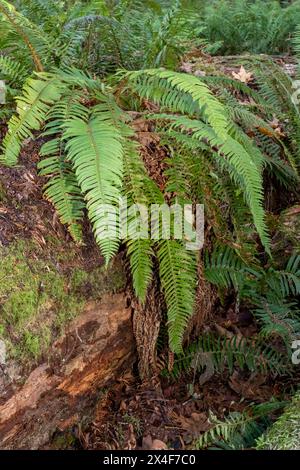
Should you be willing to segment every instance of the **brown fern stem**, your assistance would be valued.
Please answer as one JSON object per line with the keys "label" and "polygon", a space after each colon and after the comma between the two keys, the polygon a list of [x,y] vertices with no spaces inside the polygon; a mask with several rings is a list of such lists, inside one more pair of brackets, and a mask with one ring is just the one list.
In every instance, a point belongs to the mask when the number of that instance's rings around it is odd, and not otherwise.
{"label": "brown fern stem", "polygon": [[39,72],[43,72],[44,68],[40,59],[35,49],[31,43],[28,37],[7,10],[4,6],[0,4],[0,11],[8,20],[19,35],[21,37],[28,48],[30,52],[34,62],[36,71]]}

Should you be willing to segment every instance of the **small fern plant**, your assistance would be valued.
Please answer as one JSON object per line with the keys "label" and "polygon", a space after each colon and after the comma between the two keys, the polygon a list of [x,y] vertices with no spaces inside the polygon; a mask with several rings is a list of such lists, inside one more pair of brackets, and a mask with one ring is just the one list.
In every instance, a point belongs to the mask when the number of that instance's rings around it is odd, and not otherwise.
{"label": "small fern plant", "polygon": [[290,256],[285,267],[280,268],[271,266],[264,270],[254,259],[250,264],[244,261],[235,250],[228,247],[216,247],[210,256],[206,256],[205,271],[206,279],[221,289],[234,289],[240,302],[244,302],[248,306],[259,323],[261,339],[279,337],[283,339],[289,353],[292,340],[300,335],[299,308],[297,297],[300,293],[300,256],[295,253]]}
{"label": "small fern plant", "polygon": [[231,412],[224,420],[218,419],[211,411],[209,419],[211,425],[210,429],[201,435],[194,444],[196,449],[202,449],[207,448],[212,449],[235,450],[249,449],[255,447],[256,441],[268,427],[271,423],[270,417],[277,411],[286,406],[288,402],[280,402],[272,399],[272,401],[260,404],[254,404],[249,406],[242,412]]}

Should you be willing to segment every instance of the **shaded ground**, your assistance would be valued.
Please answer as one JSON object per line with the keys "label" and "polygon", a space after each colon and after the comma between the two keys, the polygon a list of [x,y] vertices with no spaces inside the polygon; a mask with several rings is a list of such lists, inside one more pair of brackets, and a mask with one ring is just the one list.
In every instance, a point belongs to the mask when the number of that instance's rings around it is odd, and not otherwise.
{"label": "shaded ground", "polygon": [[193,384],[193,396],[190,392],[191,384],[186,384],[187,380],[183,378],[176,383],[165,381],[156,385],[140,385],[135,377],[128,372],[115,387],[100,392],[92,421],[82,421],[81,425],[71,428],[66,433],[56,433],[50,446],[45,448],[57,449],[72,448],[117,450],[132,449],[185,449],[194,448],[195,442],[201,433],[208,430],[210,426],[208,419],[211,412],[221,418],[234,411],[243,411],[246,406],[254,402],[261,403],[273,396],[283,399],[283,390],[288,384],[279,383],[260,376],[250,378],[242,374],[238,378],[236,373],[231,377],[217,375],[204,385]]}

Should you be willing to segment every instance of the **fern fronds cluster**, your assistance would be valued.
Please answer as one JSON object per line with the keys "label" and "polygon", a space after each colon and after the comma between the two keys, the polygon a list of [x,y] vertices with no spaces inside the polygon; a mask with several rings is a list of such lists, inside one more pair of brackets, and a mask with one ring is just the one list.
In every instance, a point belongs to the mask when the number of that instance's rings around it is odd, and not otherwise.
{"label": "fern fronds cluster", "polygon": [[299,421],[300,423],[299,408],[300,402],[299,392],[296,392],[290,404],[285,409],[283,413],[275,423],[261,436],[257,440],[256,449],[261,450],[299,450],[300,434],[300,430]]}
{"label": "fern fronds cluster", "polygon": [[[135,240],[127,233],[120,235],[122,223],[115,214],[121,197],[125,195],[131,204],[165,204],[165,196],[147,174],[130,124],[131,116],[117,102],[112,88],[75,68],[49,73],[39,73],[25,82],[21,96],[17,100],[17,113],[8,123],[8,132],[2,144],[2,163],[12,166],[16,164],[22,141],[33,137],[33,133],[42,129],[47,140],[41,150],[42,160],[39,166],[42,174],[50,177],[45,194],[55,205],[63,223],[67,224],[75,240],[80,240],[80,222],[86,209],[97,241],[107,263],[118,250],[121,240],[127,243],[135,290],[141,301],[145,300],[152,273],[153,256],[157,256],[161,284],[167,303],[171,350],[180,352],[185,328],[194,310],[194,297],[196,286],[197,254],[186,249],[183,242],[174,239],[146,240]],[[209,216],[215,223],[216,234],[224,230],[224,211],[220,212],[218,200],[224,197],[226,218],[238,227],[241,220],[241,209],[252,214],[252,234],[256,230],[265,249],[269,251],[269,242],[263,206],[263,179],[264,157],[259,148],[249,141],[245,132],[236,126],[227,106],[220,101],[200,78],[163,70],[147,70],[125,74],[126,86],[140,96],[156,103],[164,113],[150,115],[161,137],[171,147],[174,142],[176,158],[169,158],[166,175],[169,189],[175,189],[171,201],[182,204],[206,202]],[[207,270],[207,279],[218,284],[222,276],[221,284],[227,288],[232,281],[236,289],[245,273],[250,278],[260,278],[261,274],[250,270],[241,261],[234,266],[226,251],[216,260],[217,278],[214,278],[214,268]],[[105,236],[105,222],[108,217],[114,218],[116,235]],[[177,162],[185,160],[184,177],[179,195],[179,186],[173,182],[181,177],[182,165]],[[297,269],[293,264],[295,288],[294,293],[298,290]],[[131,214],[130,224],[134,232],[137,214]],[[222,184],[214,176],[219,174]],[[287,287],[282,276],[282,286]],[[230,268],[226,274],[226,262]],[[228,239],[232,236],[227,230]],[[233,268],[237,273],[231,275]]]}
{"label": "fern fronds cluster", "polygon": [[247,0],[213,0],[205,5],[203,18],[201,24],[202,28],[200,35],[207,40],[208,44],[212,44],[211,52],[223,55],[250,53],[255,54],[265,53],[270,55],[280,53],[285,51],[290,47],[289,40],[299,23],[300,5],[298,1],[286,4],[272,0],[257,0],[254,2]]}
{"label": "fern fronds cluster", "polygon": [[299,310],[296,299],[300,292],[300,273],[299,269],[300,259],[299,255],[293,254],[287,262],[286,267],[281,269],[270,267],[265,270],[261,267],[257,265],[249,264],[241,258],[236,251],[228,247],[221,247],[215,249],[211,256],[206,258],[206,262],[205,273],[208,280],[220,288],[234,288],[238,295],[240,300],[248,303],[253,313],[258,320],[261,326],[260,334],[263,337],[279,336],[285,340],[287,345],[291,343],[292,339],[300,333]]}
{"label": "fern fronds cluster", "polygon": [[197,372],[203,368],[202,355],[208,355],[213,368],[213,372],[220,373],[226,370],[231,374],[235,367],[253,372],[279,374],[284,374],[289,372],[286,364],[286,359],[285,355],[277,351],[271,346],[259,339],[251,340],[234,335],[230,338],[222,337],[212,333],[205,333],[196,342],[189,345],[181,355],[176,356],[171,375],[173,378],[177,378],[182,374],[186,374],[192,371]]}
{"label": "fern fronds cluster", "polygon": [[[121,243],[125,243],[130,263],[135,292],[141,302],[145,301],[153,273],[154,258],[157,262],[161,288],[165,296],[170,337],[169,341],[172,351],[181,352],[185,328],[194,311],[194,302],[197,283],[197,264],[203,262],[200,253],[187,249],[184,240],[162,236],[163,225],[159,220],[159,237],[153,240],[148,237],[135,239],[132,235],[137,230],[139,205],[164,204],[204,204],[213,241],[219,240],[221,248],[206,253],[206,280],[224,289],[234,289],[242,300],[252,298],[253,311],[264,326],[264,335],[271,335],[264,302],[287,328],[276,327],[281,336],[288,337],[288,331],[298,331],[297,320],[285,323],[283,309],[289,308],[297,313],[292,297],[299,294],[298,261],[291,262],[284,274],[276,270],[261,269],[254,254],[260,249],[270,254],[270,240],[264,204],[264,178],[266,171],[287,185],[297,182],[299,118],[291,103],[281,99],[282,115],[288,114],[294,133],[290,142],[283,142],[267,123],[278,100],[277,91],[291,85],[289,79],[279,73],[270,77],[271,85],[258,80],[259,90],[255,91],[235,80],[213,77],[198,77],[169,70],[148,68],[171,64],[177,55],[179,40],[189,41],[197,16],[184,11],[182,2],[174,1],[171,9],[165,1],[148,8],[144,16],[143,2],[118,2],[110,13],[104,2],[93,2],[88,6],[78,3],[72,13],[65,11],[64,2],[57,4],[28,0],[17,10],[4,0],[0,0],[1,51],[0,68],[16,89],[22,88],[16,100],[16,113],[8,122],[8,131],[2,143],[1,164],[16,166],[22,144],[42,131],[45,142],[41,149],[40,173],[48,178],[44,195],[55,205],[62,222],[67,225],[74,239],[82,243],[81,222],[87,212],[97,242],[107,263],[117,252]],[[149,119],[166,149],[165,189],[160,189],[147,172],[129,111],[133,102],[145,120]],[[129,231],[122,233],[122,221],[115,212],[123,196],[127,197],[126,208],[136,205],[129,217]],[[120,65],[129,68],[142,67],[139,71],[123,71],[106,81],[71,66],[75,63],[103,76]],[[98,57],[94,45],[102,36],[106,36],[108,57],[103,57],[103,71],[95,67]],[[105,220],[114,219],[116,235],[105,237]],[[235,90],[249,97],[249,104],[242,106],[235,97]],[[148,112],[144,105],[148,101],[155,105],[156,112]],[[138,44],[129,41],[131,36],[136,36]],[[268,136],[259,131],[267,128]],[[172,43],[175,30],[177,40]],[[264,99],[269,102],[263,109]]]}
{"label": "fern fronds cluster", "polygon": [[[77,71],[68,71],[49,74],[41,73],[35,78],[30,78],[24,85],[23,96],[17,99],[17,115],[10,120],[8,132],[3,142],[3,153],[2,162],[10,166],[15,166],[22,142],[26,139],[33,137],[33,132],[43,129],[47,140],[41,149],[42,160],[39,165],[41,175],[50,177],[45,189],[45,195],[55,205],[62,222],[67,224],[74,240],[81,241],[80,222],[86,209],[96,238],[107,264],[116,253],[122,239],[127,243],[135,290],[140,300],[144,301],[149,283],[152,277],[152,256],[157,256],[162,287],[167,302],[170,339],[170,346],[172,350],[180,351],[185,327],[193,312],[193,302],[196,285],[196,256],[185,248],[184,244],[172,239],[145,240],[141,239],[135,240],[129,233],[119,236],[121,220],[115,219],[115,234],[105,234],[107,220],[116,215],[115,210],[118,206],[123,195],[128,196],[131,203],[138,204],[164,204],[164,196],[156,185],[147,175],[137,146],[133,141],[134,133],[130,126],[130,117],[119,107],[109,89],[99,82],[81,74]],[[134,230],[134,213],[129,223]],[[93,100],[96,104],[92,106],[84,104]]]}
{"label": "fern fronds cluster", "polygon": [[266,403],[249,406],[242,412],[232,412],[223,420],[218,419],[213,413],[210,413],[210,419],[211,427],[207,432],[203,433],[195,443],[196,449],[201,449],[209,447],[229,450],[248,449],[254,447],[256,439],[263,433],[270,423],[270,415],[285,406],[286,402],[271,401]]}

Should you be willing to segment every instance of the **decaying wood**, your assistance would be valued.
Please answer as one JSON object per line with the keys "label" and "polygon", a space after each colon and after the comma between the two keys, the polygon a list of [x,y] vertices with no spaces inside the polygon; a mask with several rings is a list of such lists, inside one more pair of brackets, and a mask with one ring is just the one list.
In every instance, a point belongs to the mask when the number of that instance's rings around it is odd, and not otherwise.
{"label": "decaying wood", "polygon": [[82,314],[72,322],[63,338],[59,340],[53,345],[48,362],[41,365],[32,372],[23,386],[12,395],[0,407],[0,449],[36,449],[46,444],[56,430],[63,430],[75,423],[87,414],[96,403],[100,388],[107,386],[122,375],[133,363],[135,355],[131,316],[131,309],[126,307],[126,302],[123,294],[104,296],[100,303],[90,303]]}

